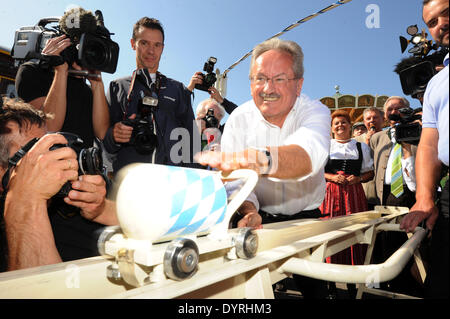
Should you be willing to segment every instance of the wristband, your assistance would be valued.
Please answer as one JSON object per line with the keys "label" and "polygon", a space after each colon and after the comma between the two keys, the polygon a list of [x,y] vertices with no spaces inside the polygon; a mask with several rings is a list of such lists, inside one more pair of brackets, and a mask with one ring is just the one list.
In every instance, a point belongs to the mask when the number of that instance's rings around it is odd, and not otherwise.
{"label": "wristband", "polygon": [[40,64],[47,65],[51,67],[55,67],[61,65],[65,63],[64,59],[61,56],[57,55],[47,55],[43,54],[41,60],[40,59]]}

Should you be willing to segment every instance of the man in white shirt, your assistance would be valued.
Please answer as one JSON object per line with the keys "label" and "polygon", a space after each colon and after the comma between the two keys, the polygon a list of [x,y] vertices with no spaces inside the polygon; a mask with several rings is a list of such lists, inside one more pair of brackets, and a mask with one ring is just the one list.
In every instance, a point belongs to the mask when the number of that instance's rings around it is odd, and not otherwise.
{"label": "man in white shirt", "polygon": [[[302,218],[317,218],[321,216],[318,208],[324,199],[325,189],[324,167],[328,157],[330,145],[330,128],[331,118],[329,109],[318,101],[313,101],[301,93],[303,82],[303,54],[299,44],[274,38],[258,45],[254,48],[250,70],[251,92],[253,99],[234,110],[227,121],[221,143],[221,152],[204,152],[197,158],[201,165],[209,165],[225,172],[241,168],[251,168],[261,175],[254,192],[238,210],[241,217],[237,226],[259,228],[262,224]],[[294,279],[304,298],[323,299],[328,293],[325,282],[294,275]]]}
{"label": "man in white shirt", "polygon": [[240,106],[232,113],[227,121],[221,143],[223,153],[215,152],[203,153],[198,159],[201,164],[207,164],[220,170],[227,171],[242,168],[250,168],[262,175],[255,189],[255,196],[249,198],[239,209],[239,214],[243,216],[238,226],[260,227],[261,217],[258,213],[262,214],[262,223],[309,217],[320,217],[318,208],[324,199],[325,188],[324,169],[329,153],[331,116],[328,108],[319,102],[310,99],[301,93],[303,82],[303,52],[296,42],[282,40],[275,38],[262,43],[255,47],[250,68],[251,92],[253,99]]}

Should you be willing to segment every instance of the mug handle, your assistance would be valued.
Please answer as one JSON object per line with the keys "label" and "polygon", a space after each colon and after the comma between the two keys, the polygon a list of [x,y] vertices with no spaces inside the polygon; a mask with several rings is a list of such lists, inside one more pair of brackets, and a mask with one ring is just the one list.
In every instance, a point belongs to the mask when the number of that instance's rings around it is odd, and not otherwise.
{"label": "mug handle", "polygon": [[241,169],[230,172],[232,173],[225,176],[221,174],[222,181],[241,179],[245,180],[244,184],[238,192],[231,200],[228,204],[224,220],[221,224],[224,223],[228,227],[230,220],[234,213],[248,197],[255,187],[258,181],[258,174],[254,170],[246,169]]}

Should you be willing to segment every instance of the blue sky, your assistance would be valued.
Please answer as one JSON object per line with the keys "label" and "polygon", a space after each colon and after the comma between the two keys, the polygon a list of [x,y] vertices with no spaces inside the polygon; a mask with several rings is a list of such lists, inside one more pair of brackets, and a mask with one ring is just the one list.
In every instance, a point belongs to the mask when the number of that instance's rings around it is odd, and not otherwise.
{"label": "blue sky", "polygon": [[[166,75],[187,84],[194,72],[202,70],[205,61],[212,55],[218,59],[216,66],[222,72],[249,51],[257,44],[279,32],[291,24],[336,2],[336,0],[248,0],[174,0],[156,1],[150,0],[68,1],[54,0],[40,1],[22,0],[9,2],[0,8],[0,46],[12,47],[15,30],[20,27],[34,25],[40,18],[61,15],[69,5],[79,5],[91,11],[102,10],[107,28],[114,33],[112,39],[120,44],[119,66],[115,74],[103,74],[105,86],[114,78],[130,75],[135,67],[135,55],[129,43],[133,24],[143,16],[155,17],[163,23],[166,36],[165,46],[159,70]],[[420,29],[426,27],[421,19],[421,0],[354,0],[319,16],[287,32],[281,38],[298,42],[304,50],[305,77],[303,93],[317,99],[335,93],[334,86],[339,85],[342,94],[403,95],[398,75],[393,72],[395,64],[408,54],[401,54],[399,36],[406,36],[406,27],[417,23]],[[248,78],[250,57],[228,73],[227,97],[238,105],[250,99],[250,84]],[[365,22],[375,15],[374,6],[379,13],[379,24],[370,29]],[[194,106],[209,95],[196,89]],[[415,100],[408,98],[414,107],[420,106]]]}

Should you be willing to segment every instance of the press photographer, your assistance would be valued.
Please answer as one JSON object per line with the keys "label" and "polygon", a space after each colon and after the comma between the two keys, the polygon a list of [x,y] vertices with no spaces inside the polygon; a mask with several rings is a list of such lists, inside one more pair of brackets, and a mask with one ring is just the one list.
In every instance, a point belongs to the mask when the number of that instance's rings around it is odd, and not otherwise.
{"label": "press photographer", "polygon": [[111,118],[110,125],[103,142],[106,150],[114,155],[113,164],[113,170],[116,174],[122,167],[135,162],[194,167],[200,166],[193,163],[193,157],[194,141],[200,140],[196,126],[191,103],[191,91],[180,82],[165,76],[159,70],[159,64],[164,47],[164,30],[159,20],[153,18],[143,17],[137,21],[133,27],[131,42],[132,49],[136,51],[136,67],[130,76],[124,77],[111,81],[107,96]]}
{"label": "press photographer", "polygon": [[[110,39],[110,33],[104,26],[101,12],[97,11],[96,16],[80,7],[76,7],[66,12],[59,20],[52,18],[42,19],[36,26],[21,28],[16,32],[12,56],[21,64],[16,77],[16,87],[19,97],[39,110],[56,115],[53,119],[46,122],[49,131],[61,131],[68,132],[78,135],[84,142],[84,147],[92,147],[95,137],[103,139],[109,125],[109,115],[101,72],[114,72],[116,68],[119,48],[117,44]],[[56,27],[48,27],[47,23],[59,22]],[[87,77],[89,85],[85,82]]]}
{"label": "press photographer", "polygon": [[[96,244],[99,233],[103,226],[117,224],[113,202],[106,199],[106,187],[104,178],[98,174],[101,166],[101,158],[95,148],[86,149],[80,148],[82,143],[77,137],[67,133],[55,134],[47,134],[45,122],[52,116],[36,109],[30,105],[16,100],[5,99],[5,105],[0,108],[0,172],[2,199],[5,203],[4,210],[4,223],[0,221],[0,239],[7,239],[7,247],[0,247],[1,255],[8,257],[8,270],[18,269],[89,257],[98,255]],[[69,216],[64,214],[58,201],[62,201],[68,206],[78,208],[79,213]],[[5,265],[0,265],[0,271],[5,270]]]}
{"label": "press photographer", "polygon": [[196,117],[197,125],[201,133],[202,143],[202,151],[209,150],[215,150],[220,151],[220,145],[221,137],[223,130],[223,125],[219,125],[225,114],[225,108],[213,98],[209,98],[202,101],[198,104],[196,111]]}

